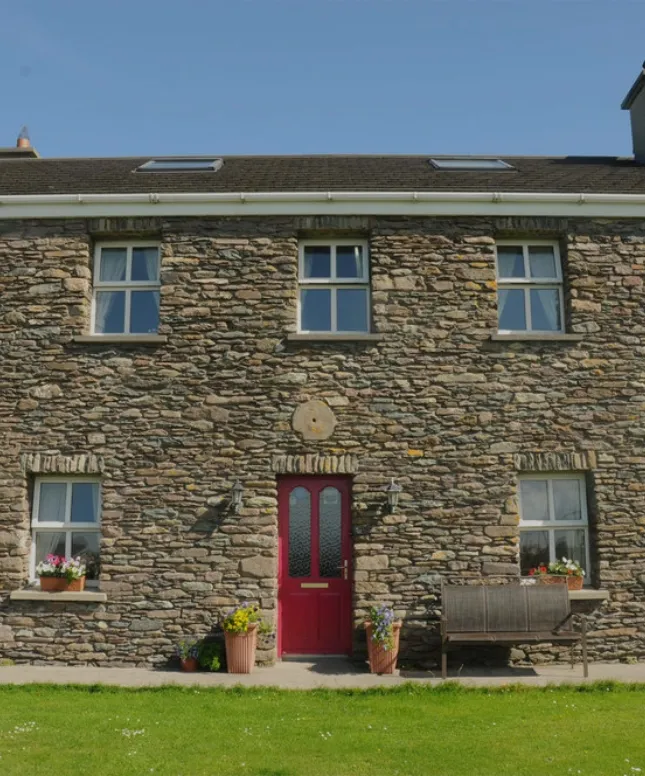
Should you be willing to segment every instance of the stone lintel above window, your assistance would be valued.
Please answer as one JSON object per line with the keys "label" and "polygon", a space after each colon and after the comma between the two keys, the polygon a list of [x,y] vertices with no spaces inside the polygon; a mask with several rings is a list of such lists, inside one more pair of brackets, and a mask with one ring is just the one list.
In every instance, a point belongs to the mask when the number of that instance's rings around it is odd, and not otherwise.
{"label": "stone lintel above window", "polygon": [[90,453],[84,453],[72,455],[49,454],[36,452],[23,454],[21,458],[21,470],[26,474],[78,475],[102,474],[104,470],[104,458]]}
{"label": "stone lintel above window", "polygon": [[514,458],[514,466],[517,471],[528,472],[549,472],[588,471],[596,468],[597,464],[595,451],[563,452],[540,451],[536,452],[515,453]]}

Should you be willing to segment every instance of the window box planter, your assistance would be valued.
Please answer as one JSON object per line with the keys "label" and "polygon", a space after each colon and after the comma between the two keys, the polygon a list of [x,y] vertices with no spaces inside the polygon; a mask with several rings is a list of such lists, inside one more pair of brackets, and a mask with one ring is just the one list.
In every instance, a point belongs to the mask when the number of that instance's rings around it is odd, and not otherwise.
{"label": "window box planter", "polygon": [[237,633],[224,630],[227,667],[228,673],[243,674],[248,674],[252,672],[255,665],[255,660],[257,641],[257,631],[258,627],[257,623],[249,623],[247,631]]}
{"label": "window box planter", "polygon": [[393,674],[395,670],[398,656],[400,633],[402,625],[401,621],[394,622],[392,625],[392,638],[393,644],[391,649],[385,645],[374,641],[373,636],[373,626],[371,621],[366,621],[365,626],[367,634],[367,641],[368,657],[370,668],[370,672],[374,674]]}
{"label": "window box planter", "polygon": [[65,577],[43,576],[39,578],[41,591],[46,592],[82,592],[85,587],[86,576],[81,576],[80,578],[69,581]]}
{"label": "window box planter", "polygon": [[584,579],[582,576],[568,575],[569,576],[561,575],[542,574],[536,577],[538,584],[566,584],[569,590],[581,590],[583,587]]}

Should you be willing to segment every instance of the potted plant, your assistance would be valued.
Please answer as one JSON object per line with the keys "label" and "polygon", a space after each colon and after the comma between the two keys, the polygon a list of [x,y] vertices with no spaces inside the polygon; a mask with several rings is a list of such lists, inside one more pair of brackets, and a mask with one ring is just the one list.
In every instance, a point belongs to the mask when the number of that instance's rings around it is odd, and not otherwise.
{"label": "potted plant", "polygon": [[244,602],[228,612],[223,619],[221,624],[224,631],[227,667],[228,673],[250,673],[254,669],[258,628],[261,621],[259,610],[256,605]]}
{"label": "potted plant", "polygon": [[392,608],[386,606],[370,607],[369,620],[364,623],[367,633],[367,643],[370,672],[380,674],[393,674],[395,669],[398,655],[400,631],[402,626],[401,621],[395,621],[395,615]]}
{"label": "potted plant", "polygon": [[541,584],[566,584],[570,590],[582,590],[585,573],[579,563],[574,560],[564,557],[547,565],[541,564],[537,567],[530,569],[529,576],[533,577],[537,577],[537,581]]}
{"label": "potted plant", "polygon": [[197,671],[199,667],[199,663],[198,659],[199,653],[199,645],[197,640],[190,639],[180,641],[175,649],[175,654],[178,658],[180,662],[180,667],[182,671],[191,672]]}
{"label": "potted plant", "polygon": [[79,592],[84,589],[86,577],[86,567],[82,562],[80,557],[70,558],[50,554],[36,566],[36,573],[39,578],[41,590],[49,592]]}

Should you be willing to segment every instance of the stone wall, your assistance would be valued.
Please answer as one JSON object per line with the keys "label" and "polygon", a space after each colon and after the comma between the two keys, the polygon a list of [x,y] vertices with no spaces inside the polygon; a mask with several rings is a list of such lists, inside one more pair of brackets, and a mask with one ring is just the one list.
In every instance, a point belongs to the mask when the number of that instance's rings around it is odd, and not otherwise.
{"label": "stone wall", "polygon": [[[645,406],[643,277],[645,272],[645,222],[560,219],[315,218],[111,219],[0,223],[0,654],[15,660],[148,665],[165,661],[178,637],[206,634],[223,610],[240,600],[255,599],[270,617],[276,612],[277,477],[289,467],[343,460],[353,481],[355,618],[358,625],[372,602],[392,603],[405,619],[404,646],[407,657],[432,659],[436,643],[440,581],[506,580],[519,575],[516,476],[523,467],[587,470],[592,496],[594,583],[611,592],[610,601],[592,614],[591,653],[595,658],[614,659],[645,655],[644,557]],[[37,465],[64,466],[81,459],[101,467],[103,504],[101,589],[109,598],[99,604],[10,601],[9,593],[27,583],[31,486]],[[370,240],[375,342],[305,342],[286,340],[296,327],[298,235],[347,234],[349,230]],[[93,241],[127,235],[156,237],[162,244],[161,345],[133,347],[73,342],[73,337],[88,333]],[[512,236],[554,237],[565,247],[569,330],[583,336],[579,342],[491,342],[497,322],[493,239]],[[337,418],[333,435],[325,441],[303,441],[290,426],[295,406],[312,398],[327,403]],[[404,488],[398,513],[388,514],[382,489],[394,477]],[[245,484],[244,506],[237,516],[228,508],[229,489],[237,477]],[[272,659],[274,646],[267,641],[260,658]],[[552,659],[558,651],[540,650],[542,659]]]}

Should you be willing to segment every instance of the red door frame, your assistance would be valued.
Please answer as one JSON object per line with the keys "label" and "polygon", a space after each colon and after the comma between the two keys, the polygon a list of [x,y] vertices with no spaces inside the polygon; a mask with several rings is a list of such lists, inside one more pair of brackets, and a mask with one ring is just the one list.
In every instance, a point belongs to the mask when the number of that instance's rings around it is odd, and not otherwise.
{"label": "red door frame", "polygon": [[[352,612],[353,590],[351,524],[351,478],[342,476],[304,475],[279,477],[278,483],[279,562],[278,579],[278,610],[277,649],[279,658],[283,653],[285,615],[284,608],[292,593],[302,593],[302,583],[327,585],[322,589],[313,588],[307,591],[313,604],[322,595],[338,596],[340,633],[336,642],[339,646],[330,653],[335,654],[352,654]],[[288,574],[289,496],[295,487],[305,487],[311,493],[311,575],[306,578],[291,578]],[[336,488],[341,494],[341,568],[339,578],[319,577],[319,497],[322,490],[328,487]],[[325,653],[324,649],[313,654]]]}

